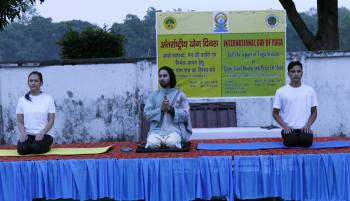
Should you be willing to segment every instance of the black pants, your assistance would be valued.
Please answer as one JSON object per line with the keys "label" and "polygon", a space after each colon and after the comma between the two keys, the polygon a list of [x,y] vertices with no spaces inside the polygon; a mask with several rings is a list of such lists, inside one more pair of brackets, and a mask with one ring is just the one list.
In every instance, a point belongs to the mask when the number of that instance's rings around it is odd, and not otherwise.
{"label": "black pants", "polygon": [[313,139],[313,134],[311,133],[305,133],[300,130],[302,129],[293,129],[291,133],[285,134],[283,129],[281,133],[283,140],[283,144],[288,147],[294,147],[298,146],[305,147],[309,147],[312,145]]}
{"label": "black pants", "polygon": [[48,135],[44,135],[44,137],[41,141],[37,141],[35,140],[35,136],[31,135],[28,135],[28,137],[26,141],[22,142],[18,141],[17,146],[17,151],[20,155],[35,154],[42,154],[47,152],[50,151],[53,140],[52,136]]}

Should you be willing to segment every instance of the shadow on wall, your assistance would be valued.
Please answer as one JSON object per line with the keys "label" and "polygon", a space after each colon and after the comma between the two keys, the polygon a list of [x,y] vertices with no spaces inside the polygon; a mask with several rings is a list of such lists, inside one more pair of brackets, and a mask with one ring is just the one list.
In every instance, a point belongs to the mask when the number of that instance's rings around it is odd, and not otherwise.
{"label": "shadow on wall", "polygon": [[3,113],[3,125],[1,129],[3,133],[2,137],[1,144],[16,144],[18,140],[19,136],[17,130],[16,120],[15,107],[11,101],[9,108],[3,108],[2,115]]}
{"label": "shadow on wall", "polygon": [[67,92],[68,97],[63,99],[60,103],[56,102],[57,114],[57,120],[55,126],[55,139],[56,143],[69,143],[84,142],[107,141],[119,141],[132,140],[136,137],[139,99],[139,89],[135,89],[133,93],[127,92],[124,94],[116,95],[112,97],[107,97],[103,94],[98,98],[95,101],[89,102],[83,100],[75,99],[72,91]]}
{"label": "shadow on wall", "polygon": [[[0,126],[0,144],[5,144],[4,133],[4,127],[2,126]],[[3,118],[2,113],[3,115],[2,110],[2,106],[0,103],[0,125],[4,125]]]}
{"label": "shadow on wall", "polygon": [[[55,98],[56,112],[55,126],[51,132],[55,139],[55,143],[65,144],[67,143],[107,141],[116,141],[135,140],[137,132],[137,124],[139,116],[139,105],[144,102],[144,96],[150,92],[142,89],[142,95],[139,94],[140,90],[141,89],[137,88],[132,92],[127,92],[123,94],[114,95],[113,97],[107,97],[102,94],[96,100],[75,99],[73,91],[67,91],[67,96],[62,100]],[[2,123],[0,141],[1,144],[16,144],[19,136],[17,131],[15,109],[15,105],[11,102],[8,107],[3,109],[3,118],[0,118],[0,123]]]}

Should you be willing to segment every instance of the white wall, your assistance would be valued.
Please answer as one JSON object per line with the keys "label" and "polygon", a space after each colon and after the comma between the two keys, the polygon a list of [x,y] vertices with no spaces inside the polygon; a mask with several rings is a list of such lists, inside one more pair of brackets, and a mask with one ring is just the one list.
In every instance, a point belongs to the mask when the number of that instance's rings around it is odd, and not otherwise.
{"label": "white wall", "polygon": [[[18,136],[15,120],[15,109],[18,98],[28,91],[26,83],[28,73],[36,69],[44,74],[44,82],[43,91],[53,96],[56,102],[57,116],[53,133],[57,142],[62,143],[125,139],[137,139],[137,128],[139,111],[138,107],[145,99],[151,91],[157,88],[157,65],[151,62],[141,61],[137,63],[75,65],[36,67],[0,67],[0,108],[2,108],[2,123],[0,117],[0,143],[16,144]],[[296,58],[302,61],[304,65],[304,82],[314,88],[317,94],[319,103],[318,112],[318,117],[313,127],[317,136],[350,135],[350,115],[347,115],[350,111],[350,82],[347,77],[350,73],[349,62],[350,64],[350,53],[325,53],[321,54],[309,53],[290,53],[286,63]],[[208,99],[191,99],[190,102],[226,102],[235,101],[237,106],[237,118],[239,127],[258,126],[267,126],[273,123],[277,125],[272,119],[272,97],[260,97],[258,98],[230,98]]]}
{"label": "white wall", "polygon": [[319,103],[318,112],[318,117],[315,123],[315,128],[319,136],[336,135],[345,135],[350,136],[350,78],[349,80],[350,70],[349,66],[350,62],[350,54],[335,53],[332,58],[327,54],[314,55],[313,57],[308,57],[304,59],[306,67],[305,70],[305,82],[314,87],[317,94]]}
{"label": "white wall", "polygon": [[155,87],[153,83],[154,72],[152,71],[157,68],[152,63],[146,62],[137,62],[139,63],[119,64],[106,64],[76,65],[37,67],[20,67],[0,68],[1,103],[3,111],[4,125],[3,138],[5,142],[14,144],[18,138],[17,130],[15,122],[15,110],[18,98],[26,93],[28,89],[26,82],[28,74],[32,71],[37,70],[43,73],[44,83],[42,90],[54,97],[56,105],[56,121],[52,134],[54,134],[57,143],[83,142],[105,140],[127,139],[130,140],[136,137],[138,113],[138,105],[143,101],[145,94],[148,94]]}

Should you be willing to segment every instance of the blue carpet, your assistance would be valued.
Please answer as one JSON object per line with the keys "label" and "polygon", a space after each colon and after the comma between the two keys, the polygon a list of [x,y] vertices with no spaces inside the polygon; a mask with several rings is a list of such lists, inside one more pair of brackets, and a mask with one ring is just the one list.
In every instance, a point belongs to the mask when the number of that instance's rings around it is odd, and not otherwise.
{"label": "blue carpet", "polygon": [[197,149],[202,150],[258,150],[269,149],[294,148],[311,149],[332,148],[350,147],[350,141],[328,141],[326,142],[313,142],[312,146],[307,148],[303,147],[288,147],[284,146],[282,142],[266,142],[244,143],[238,143],[234,144],[222,143],[198,143]]}

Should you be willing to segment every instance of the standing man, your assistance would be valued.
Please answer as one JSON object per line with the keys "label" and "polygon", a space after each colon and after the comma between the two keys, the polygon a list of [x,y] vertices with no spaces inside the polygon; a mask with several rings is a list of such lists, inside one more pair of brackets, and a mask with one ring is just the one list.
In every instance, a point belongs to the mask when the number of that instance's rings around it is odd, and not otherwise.
{"label": "standing man", "polygon": [[161,87],[160,89],[152,93],[147,100],[145,107],[145,116],[147,120],[151,121],[151,126],[149,131],[145,148],[161,148],[165,147],[170,148],[181,148],[181,141],[188,141],[192,131],[190,119],[190,109],[188,100],[185,94],[175,88],[176,84],[176,77],[173,71],[170,67],[164,66],[158,70],[158,80]]}
{"label": "standing man", "polygon": [[318,103],[314,89],[300,82],[303,75],[303,69],[302,64],[298,61],[289,62],[288,69],[288,75],[290,78],[290,83],[278,89],[275,95],[273,107],[273,118],[279,123],[282,128],[282,136],[284,145],[289,147],[298,146],[308,147],[312,145],[313,137],[313,131],[311,130],[311,126],[317,118],[317,109]]}

